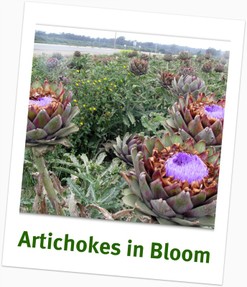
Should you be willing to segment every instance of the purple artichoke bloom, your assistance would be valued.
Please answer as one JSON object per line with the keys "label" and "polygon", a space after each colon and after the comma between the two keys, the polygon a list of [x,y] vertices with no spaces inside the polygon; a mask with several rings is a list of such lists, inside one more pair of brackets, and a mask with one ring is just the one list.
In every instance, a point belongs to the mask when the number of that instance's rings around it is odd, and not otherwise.
{"label": "purple artichoke bloom", "polygon": [[29,100],[29,105],[36,105],[40,107],[44,107],[50,104],[50,103],[54,100],[50,97],[45,96],[45,97],[40,98],[33,100]]}
{"label": "purple artichoke bloom", "polygon": [[216,105],[208,105],[204,107],[204,110],[206,114],[209,118],[222,119],[224,119],[224,108],[222,106]]}
{"label": "purple artichoke bloom", "polygon": [[43,84],[36,81],[31,85],[29,100],[28,111],[28,117],[26,139],[26,146],[35,146],[52,144],[53,145],[57,143],[68,144],[65,138],[70,134],[77,131],[78,129],[71,121],[79,111],[78,107],[71,107],[72,92],[65,90],[62,83],[50,83],[45,80]]}
{"label": "purple artichoke bloom", "polygon": [[186,181],[191,184],[194,181],[199,181],[203,179],[204,177],[208,176],[208,171],[207,167],[203,161],[197,155],[189,154],[185,152],[178,152],[168,159],[165,165],[166,169],[166,176],[170,176],[174,177],[174,178],[182,181]]}
{"label": "purple artichoke bloom", "polygon": [[187,226],[191,226],[214,227],[214,221],[217,195],[219,168],[219,154],[213,146],[207,147],[205,141],[200,141],[195,144],[191,138],[184,141],[179,134],[175,134],[171,135],[167,133],[160,138],[156,137],[149,138],[145,138],[140,151],[138,151],[137,146],[133,147],[131,151],[133,166],[131,170],[121,173],[123,177],[129,186],[123,198],[124,203],[137,210],[137,218],[140,214],[144,214],[146,219],[150,215],[150,222],[165,224],[177,224]]}

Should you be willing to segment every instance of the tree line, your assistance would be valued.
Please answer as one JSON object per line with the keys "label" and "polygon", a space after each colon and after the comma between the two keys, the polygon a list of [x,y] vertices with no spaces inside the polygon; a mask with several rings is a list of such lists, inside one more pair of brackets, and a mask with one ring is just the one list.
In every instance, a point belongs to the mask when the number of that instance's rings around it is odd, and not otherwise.
{"label": "tree line", "polygon": [[186,46],[182,46],[174,44],[162,44],[150,42],[141,42],[137,41],[129,40],[122,36],[114,38],[105,38],[93,37],[81,35],[77,35],[70,33],[63,33],[59,34],[55,33],[48,33],[41,31],[36,31],[35,36],[35,43],[59,44],[79,46],[88,46],[99,47],[112,48],[123,49],[140,50],[146,52],[168,54],[177,54],[182,51],[187,51],[194,55],[198,55],[208,53],[215,57],[220,57],[224,54],[221,50],[217,50],[214,48],[203,49],[199,48],[194,48]]}

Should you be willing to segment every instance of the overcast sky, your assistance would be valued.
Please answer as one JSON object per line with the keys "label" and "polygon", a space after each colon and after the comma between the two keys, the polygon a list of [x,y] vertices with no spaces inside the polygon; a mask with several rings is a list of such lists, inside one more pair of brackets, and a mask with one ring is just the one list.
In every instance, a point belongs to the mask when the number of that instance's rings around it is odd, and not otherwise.
{"label": "overcast sky", "polygon": [[37,31],[43,31],[47,33],[69,33],[79,35],[89,36],[93,38],[113,38],[117,37],[124,36],[126,40],[131,40],[139,42],[151,42],[159,44],[174,44],[182,46],[187,46],[193,48],[200,48],[204,49],[211,48],[215,48],[216,50],[220,50],[225,51],[229,50],[229,42],[225,41],[220,41],[207,39],[207,40],[203,39],[199,39],[180,37],[173,37],[153,35],[144,34],[128,33],[119,32],[113,31],[107,31],[86,29],[82,29],[66,27],[50,26],[41,25],[37,25],[36,28]]}

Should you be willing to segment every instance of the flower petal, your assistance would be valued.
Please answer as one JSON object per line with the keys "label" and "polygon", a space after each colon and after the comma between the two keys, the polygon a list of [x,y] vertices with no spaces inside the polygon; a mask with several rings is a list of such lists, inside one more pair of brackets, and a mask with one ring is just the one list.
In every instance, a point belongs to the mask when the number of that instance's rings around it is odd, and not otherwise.
{"label": "flower petal", "polygon": [[51,119],[44,128],[44,130],[48,133],[46,134],[50,135],[54,133],[60,129],[62,125],[62,119],[60,115],[57,115],[57,116]]}
{"label": "flower petal", "polygon": [[42,109],[42,110],[39,111],[39,112],[33,121],[33,125],[34,124],[36,128],[43,128],[50,120],[50,118],[46,111]]}
{"label": "flower petal", "polygon": [[26,139],[27,141],[32,140],[30,141],[34,140],[38,140],[43,139],[47,136],[47,133],[42,129],[38,129],[40,128],[36,129],[35,129],[27,132],[26,135]]}
{"label": "flower petal", "polygon": [[188,211],[184,214],[187,217],[200,217],[209,216],[213,216],[215,215],[216,205],[216,200],[215,200],[208,204],[205,204],[195,208]]}
{"label": "flower petal", "polygon": [[165,200],[159,199],[155,199],[157,200],[151,200],[151,205],[155,213],[161,217],[165,218],[170,217],[175,217],[176,215],[176,214],[173,210],[167,203]]}
{"label": "flower petal", "polygon": [[150,184],[150,187],[152,191],[154,198],[157,199],[161,198],[162,199],[167,199],[168,197],[167,193],[166,192],[163,187],[161,180],[159,178],[154,181],[153,180]]}
{"label": "flower petal", "polygon": [[139,184],[142,196],[144,200],[150,201],[154,197],[152,192],[148,184],[147,183],[146,178],[146,174],[147,173],[141,172],[139,178]]}
{"label": "flower petal", "polygon": [[182,214],[186,212],[187,212],[193,208],[193,205],[191,201],[189,192],[188,192],[183,191],[179,193],[179,194],[169,198],[166,200],[167,202],[176,213]]}

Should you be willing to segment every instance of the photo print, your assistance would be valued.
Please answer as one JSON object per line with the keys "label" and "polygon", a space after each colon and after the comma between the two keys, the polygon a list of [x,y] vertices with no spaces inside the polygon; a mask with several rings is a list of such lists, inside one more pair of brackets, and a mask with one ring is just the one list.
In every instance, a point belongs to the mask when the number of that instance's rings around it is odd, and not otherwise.
{"label": "photo print", "polygon": [[83,7],[76,6],[34,3],[25,3],[15,115],[2,265],[6,266],[47,270],[208,284],[222,284],[223,280],[235,137],[240,80],[244,29],[244,21]]}
{"label": "photo print", "polygon": [[20,210],[22,212],[102,219],[119,220],[129,222],[191,226],[213,229],[214,225],[220,166],[220,160],[223,131],[229,56],[228,43],[215,41],[119,32],[115,31],[90,30],[48,26],[36,26],[28,111],[28,117]]}

